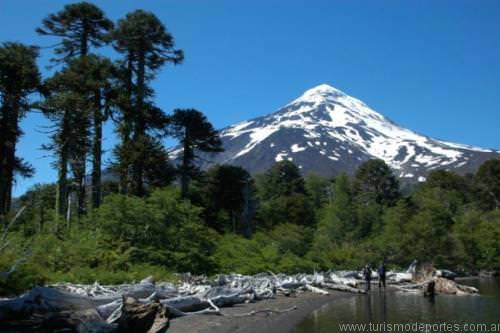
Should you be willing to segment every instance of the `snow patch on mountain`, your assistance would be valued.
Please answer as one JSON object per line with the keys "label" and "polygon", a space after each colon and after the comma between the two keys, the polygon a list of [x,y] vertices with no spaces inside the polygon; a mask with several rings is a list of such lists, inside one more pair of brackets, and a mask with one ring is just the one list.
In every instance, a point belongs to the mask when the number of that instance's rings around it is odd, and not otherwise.
{"label": "snow patch on mountain", "polygon": [[293,154],[294,153],[295,153],[303,151],[308,148],[306,147],[302,147],[298,144],[293,144],[290,148]]}

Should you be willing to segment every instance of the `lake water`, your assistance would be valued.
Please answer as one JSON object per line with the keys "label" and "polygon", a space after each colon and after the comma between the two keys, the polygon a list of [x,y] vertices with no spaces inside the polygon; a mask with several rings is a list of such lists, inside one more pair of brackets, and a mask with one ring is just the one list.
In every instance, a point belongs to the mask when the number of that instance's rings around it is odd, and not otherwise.
{"label": "lake water", "polygon": [[[361,295],[335,301],[315,311],[295,329],[294,333],[368,332],[408,332],[425,331],[424,324],[431,332],[500,332],[500,279],[488,279],[470,279],[459,281],[461,283],[477,287],[480,292],[481,296],[450,296],[440,295],[433,298],[427,298],[420,295],[390,291],[379,291],[376,286],[369,295]],[[350,330],[345,324],[358,324],[358,326],[350,326]]]}

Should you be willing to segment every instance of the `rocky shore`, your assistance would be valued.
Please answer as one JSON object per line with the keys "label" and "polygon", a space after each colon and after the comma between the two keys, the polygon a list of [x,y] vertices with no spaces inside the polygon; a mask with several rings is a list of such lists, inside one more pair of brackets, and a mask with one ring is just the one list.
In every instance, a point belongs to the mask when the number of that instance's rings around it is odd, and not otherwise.
{"label": "rocky shore", "polygon": [[[84,285],[64,283],[51,286],[35,288],[20,296],[0,301],[0,332],[36,332],[75,331],[81,333],[140,333],[181,332],[287,332],[312,311],[340,297],[363,297],[366,293],[361,273],[354,271],[330,271],[321,273],[288,275],[268,272],[250,276],[236,274],[222,275],[209,279],[203,276],[179,275],[178,282],[156,282],[150,277],[133,284],[103,286],[98,284]],[[425,296],[437,294],[462,295],[478,294],[478,290],[455,282],[456,273],[444,270],[437,270],[427,264],[417,271],[413,262],[407,272],[388,272],[387,279],[392,288],[405,292],[419,293]],[[372,284],[378,278],[373,271]]]}

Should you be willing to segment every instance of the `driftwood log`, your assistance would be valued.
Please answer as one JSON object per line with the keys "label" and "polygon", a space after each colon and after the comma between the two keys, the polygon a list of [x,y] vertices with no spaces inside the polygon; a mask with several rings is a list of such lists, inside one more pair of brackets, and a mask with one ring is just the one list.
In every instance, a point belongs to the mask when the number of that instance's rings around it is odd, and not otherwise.
{"label": "driftwood log", "polygon": [[448,270],[438,270],[433,265],[427,264],[423,264],[415,273],[415,283],[402,285],[398,287],[399,290],[407,292],[414,292],[421,293],[425,296],[433,296],[437,294],[460,295],[473,295],[478,294],[479,291],[473,287],[460,284],[454,281],[456,274]]}
{"label": "driftwood log", "polygon": [[135,299],[130,297],[128,297],[123,300],[122,314],[119,320],[117,329],[118,333],[140,332],[151,333],[161,333],[166,331],[169,325],[168,309],[161,305],[157,300],[149,303],[142,303]]}
{"label": "driftwood log", "polygon": [[455,281],[440,277],[434,278],[435,284],[435,289],[437,293],[455,295],[471,295],[479,293],[476,288],[456,283]]}

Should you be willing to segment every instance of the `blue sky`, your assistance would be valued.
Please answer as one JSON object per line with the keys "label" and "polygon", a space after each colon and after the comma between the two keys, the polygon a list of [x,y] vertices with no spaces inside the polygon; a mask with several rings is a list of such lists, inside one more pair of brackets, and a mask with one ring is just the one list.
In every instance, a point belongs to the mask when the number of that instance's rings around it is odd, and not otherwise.
{"label": "blue sky", "polygon": [[[164,68],[155,82],[157,104],[168,112],[177,107],[194,107],[205,112],[215,126],[219,127],[274,111],[309,88],[321,83],[328,83],[362,100],[381,113],[403,126],[434,137],[464,143],[499,149],[498,128],[500,121],[500,1],[420,0],[411,1],[393,0],[345,0],[341,1],[269,0],[238,1],[230,0],[119,0],[94,1],[113,21],[138,8],[154,11],[176,38],[177,46],[185,51],[186,61],[182,66]],[[0,41],[17,41],[49,47],[55,40],[37,36],[34,30],[46,15],[59,10],[70,1],[54,0],[0,0]],[[34,183],[54,181],[55,173],[50,164],[52,160],[39,146],[47,141],[47,122],[41,115],[32,113],[21,123],[25,133],[18,146],[18,153],[36,167],[37,173],[33,179],[19,180],[14,193],[18,195]],[[46,77],[51,73],[46,68],[51,51],[43,48],[40,64]],[[109,125],[104,146],[109,150],[115,142]]]}

